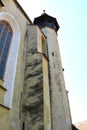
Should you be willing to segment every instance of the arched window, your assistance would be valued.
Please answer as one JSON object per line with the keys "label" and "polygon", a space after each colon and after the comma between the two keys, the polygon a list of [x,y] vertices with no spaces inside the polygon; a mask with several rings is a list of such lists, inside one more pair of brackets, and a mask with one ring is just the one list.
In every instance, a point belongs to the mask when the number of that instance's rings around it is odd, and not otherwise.
{"label": "arched window", "polygon": [[4,77],[4,75],[6,64],[7,59],[10,47],[13,34],[13,33],[12,29],[10,25],[7,21],[1,20],[0,23],[0,78],[3,79]]}

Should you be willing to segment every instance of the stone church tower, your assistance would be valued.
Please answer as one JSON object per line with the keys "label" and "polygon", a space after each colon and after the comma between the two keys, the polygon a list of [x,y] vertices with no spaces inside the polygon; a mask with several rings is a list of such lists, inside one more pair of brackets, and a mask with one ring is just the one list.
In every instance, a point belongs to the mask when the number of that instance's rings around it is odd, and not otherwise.
{"label": "stone church tower", "polygon": [[33,24],[30,19],[22,8],[16,0],[0,0],[0,130],[71,130],[71,118],[67,93],[65,86],[63,75],[63,70],[61,62],[60,53],[57,37],[57,34],[59,27],[57,20],[54,17],[50,16],[44,12],[42,15],[34,19]]}

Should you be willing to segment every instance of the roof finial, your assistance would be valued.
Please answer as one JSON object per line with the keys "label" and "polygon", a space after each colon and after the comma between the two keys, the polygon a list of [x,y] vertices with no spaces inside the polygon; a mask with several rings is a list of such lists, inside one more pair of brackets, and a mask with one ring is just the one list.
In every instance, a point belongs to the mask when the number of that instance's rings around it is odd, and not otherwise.
{"label": "roof finial", "polygon": [[45,10],[43,10],[43,13],[45,13]]}

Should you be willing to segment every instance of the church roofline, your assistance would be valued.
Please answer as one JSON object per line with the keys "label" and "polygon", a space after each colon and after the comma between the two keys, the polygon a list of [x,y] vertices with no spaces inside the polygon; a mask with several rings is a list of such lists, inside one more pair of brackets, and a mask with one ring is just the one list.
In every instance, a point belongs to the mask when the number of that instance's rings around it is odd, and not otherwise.
{"label": "church roofline", "polygon": [[27,14],[21,6],[17,0],[13,0],[22,12],[24,15],[28,20],[32,25],[32,22]]}

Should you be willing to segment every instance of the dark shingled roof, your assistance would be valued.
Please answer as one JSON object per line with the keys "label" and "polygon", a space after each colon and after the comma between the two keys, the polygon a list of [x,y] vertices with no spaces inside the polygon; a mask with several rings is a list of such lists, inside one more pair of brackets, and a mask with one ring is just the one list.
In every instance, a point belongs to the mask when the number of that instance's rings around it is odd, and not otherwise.
{"label": "dark shingled roof", "polygon": [[51,23],[55,23],[54,24],[56,28],[56,31],[58,31],[59,27],[59,25],[56,19],[56,18],[53,17],[45,13],[44,13],[40,16],[35,18],[34,20],[34,24],[38,25],[39,24],[46,21]]}

